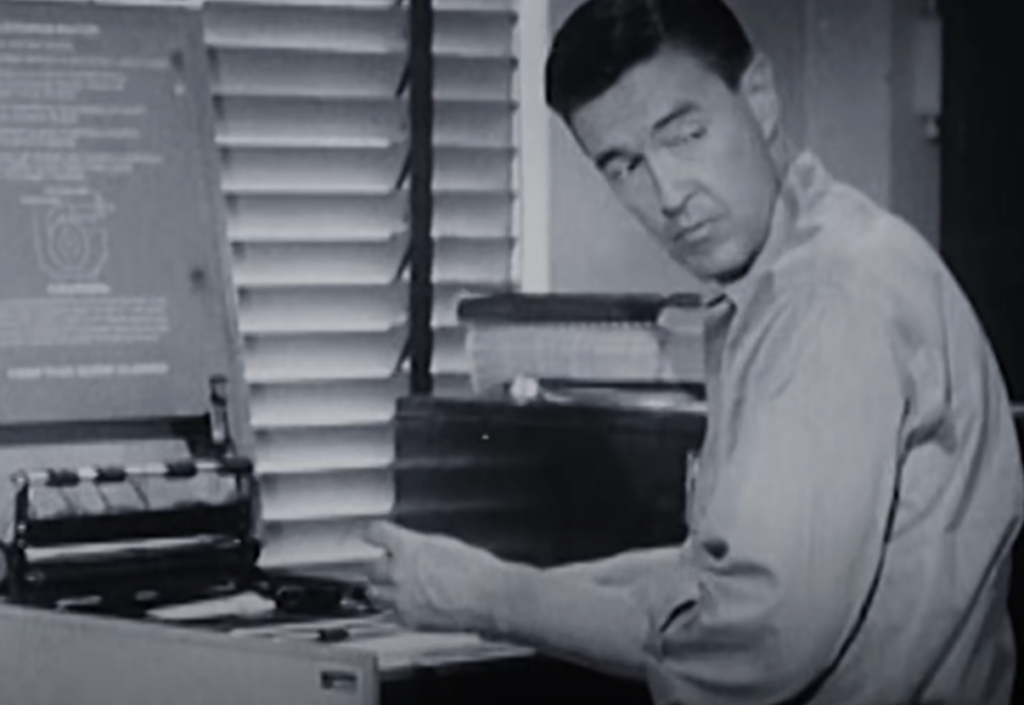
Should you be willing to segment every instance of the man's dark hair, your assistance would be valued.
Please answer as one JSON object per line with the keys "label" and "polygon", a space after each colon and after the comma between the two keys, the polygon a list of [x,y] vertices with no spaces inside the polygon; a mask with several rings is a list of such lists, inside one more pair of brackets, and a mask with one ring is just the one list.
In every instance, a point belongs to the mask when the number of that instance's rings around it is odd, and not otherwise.
{"label": "man's dark hair", "polygon": [[651,58],[665,45],[671,45],[689,52],[713,71],[732,89],[736,90],[754,55],[753,47],[742,25],[722,0],[588,0],[573,13],[558,32],[553,42],[546,68],[546,96],[548,105],[566,120],[579,108],[598,97],[611,87],[631,68]]}

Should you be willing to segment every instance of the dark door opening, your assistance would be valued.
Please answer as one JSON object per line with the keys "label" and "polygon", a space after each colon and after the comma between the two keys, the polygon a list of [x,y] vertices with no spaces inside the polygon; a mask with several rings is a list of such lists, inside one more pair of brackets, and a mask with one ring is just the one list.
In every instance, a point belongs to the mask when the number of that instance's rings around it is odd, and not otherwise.
{"label": "dark door opening", "polygon": [[941,251],[971,300],[994,347],[1012,396],[1017,403],[1024,402],[1024,206],[1021,172],[1024,167],[1024,84],[1020,72],[1024,50],[1024,26],[1017,18],[1020,5],[1012,0],[947,0],[942,5],[944,36],[944,76],[943,81]]}

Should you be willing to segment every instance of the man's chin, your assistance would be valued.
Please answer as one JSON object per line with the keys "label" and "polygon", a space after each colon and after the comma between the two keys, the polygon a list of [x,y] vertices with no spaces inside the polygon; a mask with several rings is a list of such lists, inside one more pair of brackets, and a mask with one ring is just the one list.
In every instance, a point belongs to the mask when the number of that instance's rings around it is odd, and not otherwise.
{"label": "man's chin", "polygon": [[677,263],[702,282],[709,285],[727,285],[741,279],[746,272],[746,267],[738,267],[733,264],[714,259],[700,259],[690,258],[686,259],[674,258]]}

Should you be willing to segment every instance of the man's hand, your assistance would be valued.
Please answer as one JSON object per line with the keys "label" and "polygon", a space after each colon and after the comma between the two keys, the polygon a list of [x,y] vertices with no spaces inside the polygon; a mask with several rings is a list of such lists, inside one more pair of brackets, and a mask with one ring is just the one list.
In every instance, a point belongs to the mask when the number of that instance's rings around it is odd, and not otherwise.
{"label": "man's hand", "polygon": [[474,632],[535,647],[541,651],[619,676],[642,678],[648,660],[643,648],[649,627],[646,614],[625,589],[609,587],[548,570],[503,562],[490,554],[452,538],[420,534],[383,521],[369,526],[365,536],[368,542],[385,550],[385,555],[371,570],[370,600],[379,606],[394,608],[403,622],[415,628]]}
{"label": "man's hand", "polygon": [[384,549],[385,554],[370,570],[370,600],[378,607],[394,609],[402,622],[414,628],[441,630],[487,632],[493,631],[493,617],[490,611],[491,599],[500,589],[503,563],[493,555],[450,537],[424,534],[402,528],[392,523],[381,521],[369,525],[364,538],[371,544]]}

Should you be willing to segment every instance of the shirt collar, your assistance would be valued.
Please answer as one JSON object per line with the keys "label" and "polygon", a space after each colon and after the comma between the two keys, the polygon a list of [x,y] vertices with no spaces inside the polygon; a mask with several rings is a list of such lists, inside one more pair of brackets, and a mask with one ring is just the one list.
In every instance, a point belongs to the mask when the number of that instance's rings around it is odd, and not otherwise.
{"label": "shirt collar", "polygon": [[705,306],[714,309],[727,301],[740,309],[747,304],[762,279],[770,273],[774,265],[786,254],[807,240],[813,230],[800,227],[799,223],[814,197],[824,192],[831,183],[831,178],[819,160],[808,151],[803,151],[793,158],[784,173],[778,194],[774,205],[767,238],[761,251],[755,259],[748,272],[739,279],[728,284],[716,284],[709,286],[704,298]]}

